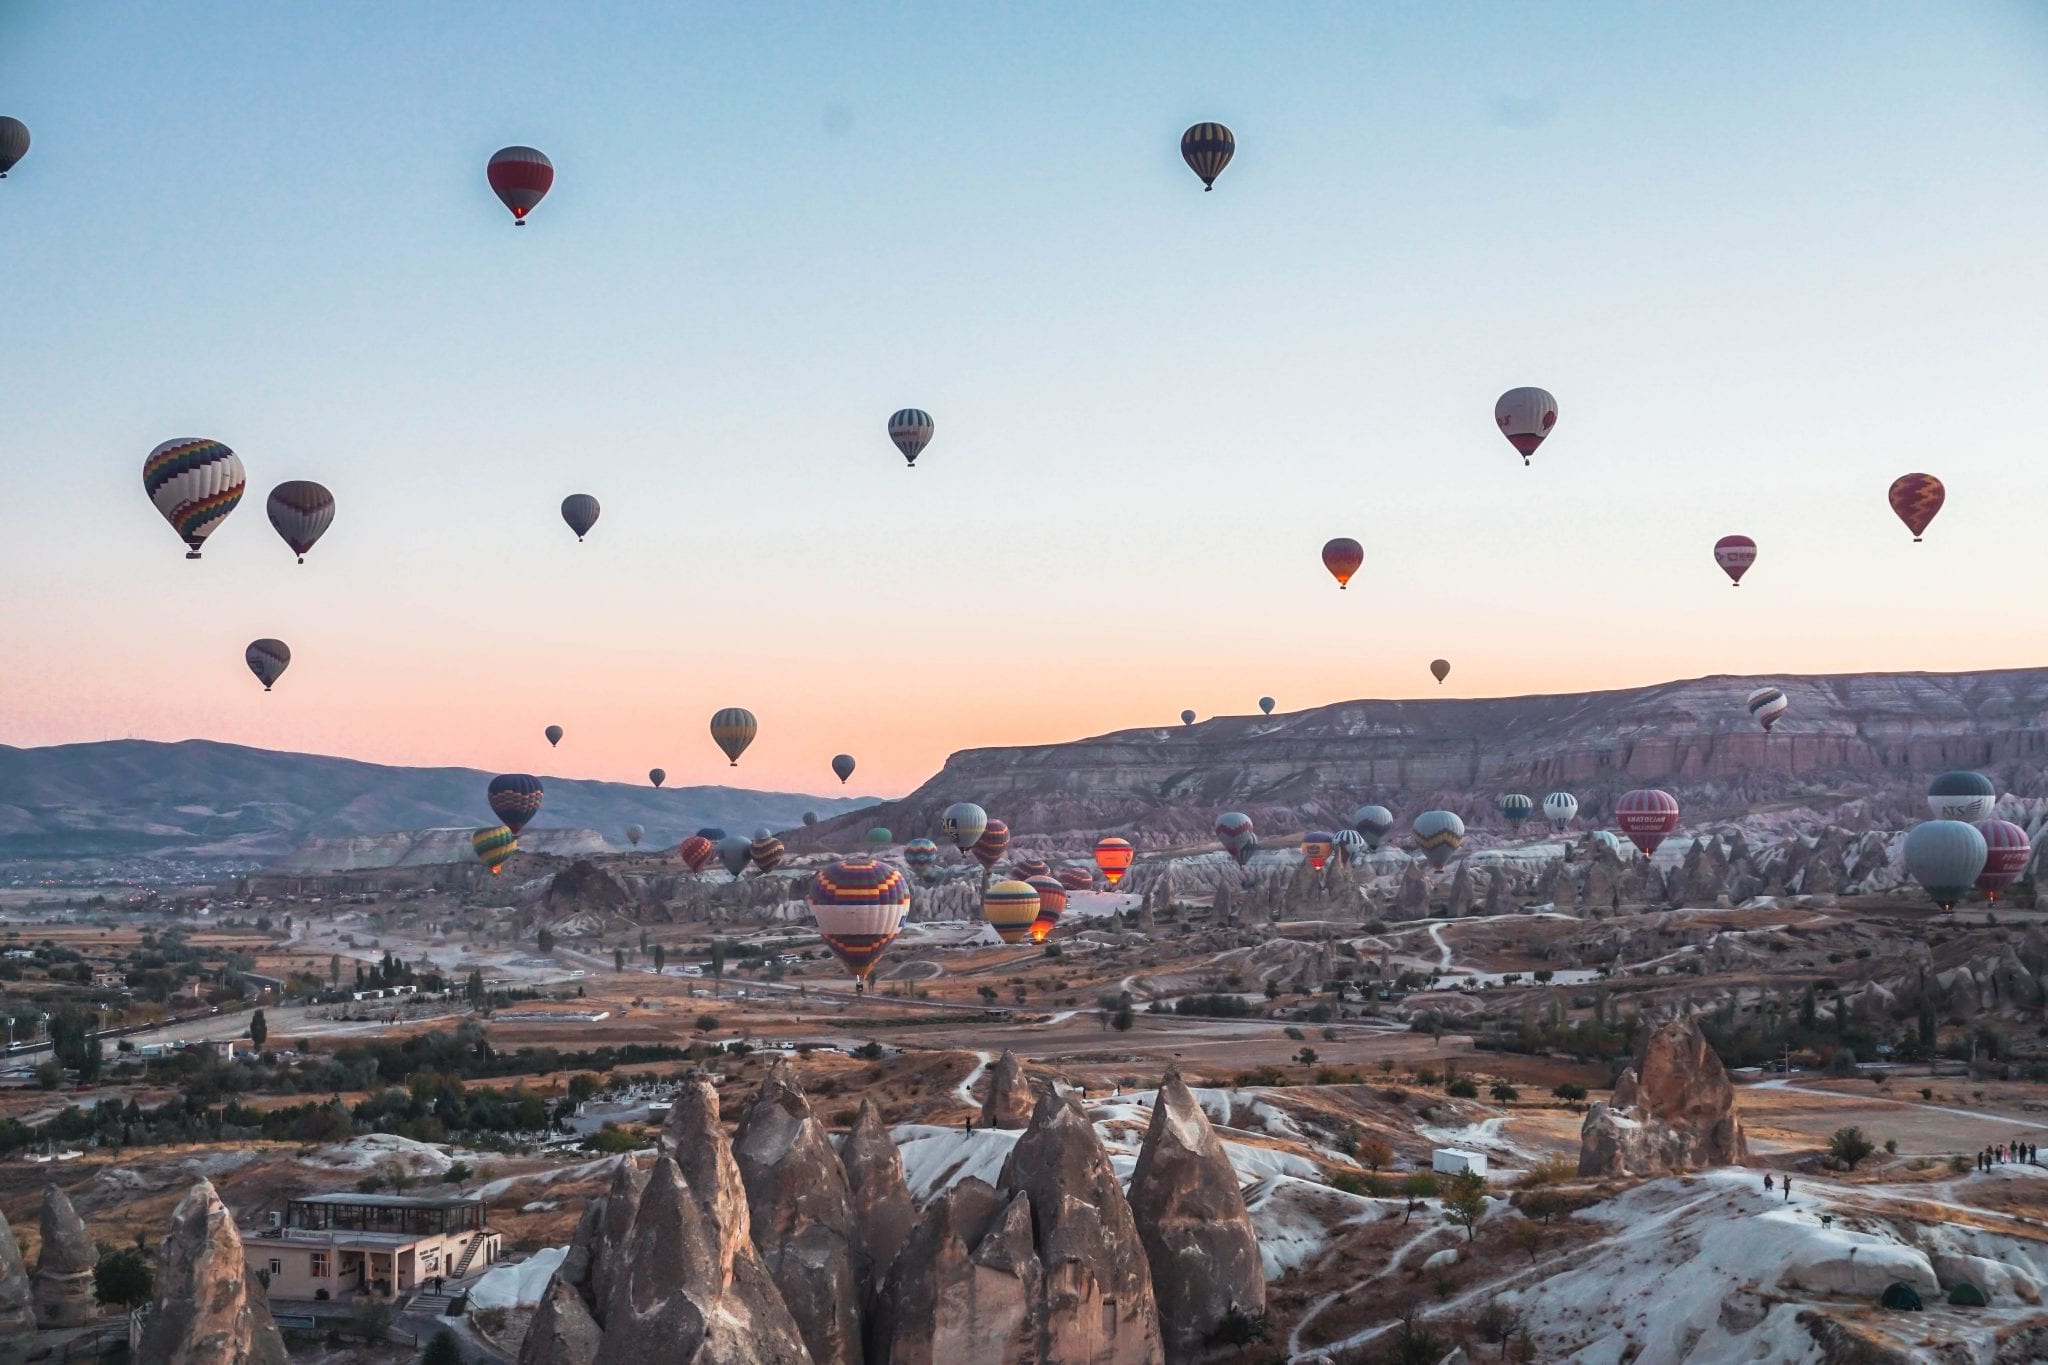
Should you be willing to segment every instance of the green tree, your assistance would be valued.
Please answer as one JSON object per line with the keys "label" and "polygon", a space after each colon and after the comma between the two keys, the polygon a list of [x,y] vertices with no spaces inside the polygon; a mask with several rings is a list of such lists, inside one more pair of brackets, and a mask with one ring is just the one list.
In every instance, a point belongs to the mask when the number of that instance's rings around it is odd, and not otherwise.
{"label": "green tree", "polygon": [[1515,1087],[1504,1081],[1497,1081],[1491,1086],[1490,1095],[1497,1103],[1506,1104],[1519,1100],[1519,1092]]}
{"label": "green tree", "polygon": [[260,1052],[263,1048],[268,1036],[267,1022],[264,1009],[258,1008],[252,1014],[249,1026],[249,1035],[254,1048]]}
{"label": "green tree", "polygon": [[662,974],[665,970],[666,953],[665,946],[660,943],[655,943],[652,949],[652,957],[657,974]]}
{"label": "green tree", "polygon": [[469,1003],[476,1008],[482,1009],[488,1002],[488,991],[480,968],[473,969],[466,982],[466,996]]}
{"label": "green tree", "polygon": [[450,1329],[442,1327],[428,1340],[419,1357],[419,1365],[467,1365],[467,1358],[458,1339]]}
{"label": "green tree", "polygon": [[1112,1025],[1118,1032],[1127,1032],[1135,1025],[1132,996],[1129,992],[1122,992],[1111,1020]]}
{"label": "green tree", "polygon": [[1875,1150],[1874,1145],[1862,1133],[1859,1127],[1847,1126],[1834,1131],[1829,1140],[1828,1148],[1830,1155],[1847,1169],[1852,1170]]}
{"label": "green tree", "polygon": [[614,947],[614,967],[615,973],[622,973],[625,965],[625,951],[623,947]]}
{"label": "green tree", "polygon": [[1491,1299],[1483,1306],[1474,1321],[1474,1328],[1482,1341],[1499,1346],[1504,1360],[1508,1344],[1521,1329],[1521,1314],[1496,1299]]}
{"label": "green tree", "polygon": [[554,948],[554,934],[543,924],[536,933],[536,942],[538,953],[543,956],[551,954]]}
{"label": "green tree", "polygon": [[1302,1066],[1313,1066],[1318,1059],[1319,1055],[1315,1049],[1308,1047],[1302,1047],[1296,1054],[1296,1059]]}
{"label": "green tree", "polygon": [[469,1165],[465,1162],[459,1160],[452,1163],[443,1174],[444,1182],[456,1184],[460,1188],[473,1178],[474,1173]]}
{"label": "green tree", "polygon": [[1445,1211],[1452,1221],[1467,1228],[1469,1241],[1476,1236],[1476,1224],[1484,1216],[1486,1204],[1486,1183],[1484,1178],[1475,1172],[1467,1170],[1453,1175],[1442,1198]]}
{"label": "green tree", "polygon": [[1814,985],[1810,982],[1803,991],[1799,1012],[1799,1019],[1801,1028],[1809,1031],[1815,1028],[1817,1021],[1817,993]]}
{"label": "green tree", "polygon": [[1414,1307],[1410,1306],[1405,1310],[1402,1318],[1391,1337],[1387,1359],[1391,1365],[1436,1365],[1448,1352],[1448,1343],[1434,1334],[1422,1323]]}
{"label": "green tree", "polygon": [[1582,1103],[1587,1097],[1588,1092],[1585,1086],[1575,1083],[1567,1082],[1554,1087],[1552,1093],[1554,1097],[1568,1104]]}
{"label": "green tree", "polygon": [[1394,1151],[1389,1143],[1379,1138],[1368,1138],[1358,1143],[1355,1155],[1356,1159],[1375,1173],[1391,1163],[1394,1158]]}
{"label": "green tree", "polygon": [[1404,1178],[1401,1188],[1405,1204],[1403,1223],[1408,1223],[1415,1211],[1424,1206],[1427,1200],[1438,1195],[1438,1183],[1433,1173],[1419,1172]]}
{"label": "green tree", "polygon": [[133,1308],[152,1299],[154,1278],[153,1259],[140,1245],[116,1249],[102,1247],[93,1271],[95,1296],[100,1303],[123,1309]]}
{"label": "green tree", "polygon": [[329,970],[330,988],[338,988],[341,974],[341,960],[338,954],[330,955]]}
{"label": "green tree", "polygon": [[999,997],[999,993],[994,987],[984,984],[977,988],[977,993],[986,1004],[994,1004]]}
{"label": "green tree", "polygon": [[99,1078],[102,1062],[99,1040],[93,1036],[93,1018],[82,1011],[67,1007],[58,1009],[52,1016],[49,1027],[53,1057],[64,1067],[74,1071],[80,1083],[92,1083]]}

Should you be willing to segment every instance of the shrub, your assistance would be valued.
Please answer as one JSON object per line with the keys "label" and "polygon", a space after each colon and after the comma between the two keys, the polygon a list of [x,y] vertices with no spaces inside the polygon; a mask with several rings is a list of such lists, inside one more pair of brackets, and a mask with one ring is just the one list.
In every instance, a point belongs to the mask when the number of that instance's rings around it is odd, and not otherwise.
{"label": "shrub", "polygon": [[1445,1087],[1447,1096],[1464,1099],[1476,1099],[1479,1093],[1477,1085],[1468,1078],[1459,1078],[1449,1081]]}
{"label": "shrub", "polygon": [[1858,1127],[1848,1126],[1837,1130],[1831,1135],[1828,1146],[1829,1154],[1846,1169],[1852,1170],[1875,1150],[1873,1144],[1863,1135]]}
{"label": "shrub", "polygon": [[1369,1138],[1358,1143],[1355,1155],[1356,1159],[1375,1173],[1392,1163],[1395,1154],[1390,1144],[1383,1139]]}
{"label": "shrub", "polygon": [[120,1308],[131,1308],[151,1300],[154,1286],[154,1257],[139,1245],[118,1249],[102,1249],[93,1270],[95,1298],[101,1303]]}
{"label": "shrub", "polygon": [[450,1329],[442,1326],[429,1340],[419,1358],[419,1365],[466,1365],[467,1359],[458,1339]]}
{"label": "shrub", "polygon": [[1249,1314],[1232,1305],[1223,1319],[1207,1338],[1211,1344],[1241,1346],[1270,1340],[1271,1327],[1265,1313]]}
{"label": "shrub", "polygon": [[1575,1083],[1567,1082],[1554,1087],[1552,1093],[1554,1097],[1568,1104],[1576,1104],[1586,1100],[1588,1092],[1585,1086]]}
{"label": "shrub", "polygon": [[1440,1074],[1432,1067],[1424,1066],[1417,1069],[1415,1075],[1417,1083],[1424,1086],[1433,1086],[1439,1083],[1441,1079]]}

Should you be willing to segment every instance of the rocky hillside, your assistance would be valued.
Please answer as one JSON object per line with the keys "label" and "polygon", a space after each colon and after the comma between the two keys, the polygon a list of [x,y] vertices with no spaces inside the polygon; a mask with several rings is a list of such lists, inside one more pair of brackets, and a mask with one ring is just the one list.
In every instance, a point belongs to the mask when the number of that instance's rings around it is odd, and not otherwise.
{"label": "rocky hillside", "polygon": [[[319,755],[271,751],[199,740],[168,743],[127,740],[26,749],[0,746],[0,856],[51,858],[140,853],[262,858],[283,855],[309,837],[384,836],[393,831],[445,828],[471,829],[493,822],[484,795],[491,773],[471,769],[394,767]],[[714,787],[669,787],[558,779],[545,776],[546,806],[530,828],[594,829],[621,843],[626,825],[641,824],[653,845],[674,843],[705,824],[749,831],[760,825],[797,826],[806,810],[827,817],[863,805],[860,800]]]}
{"label": "rocky hillside", "polygon": [[[1985,771],[2006,792],[2048,794],[2048,668],[1960,674],[1879,674],[1705,678],[1618,691],[1504,698],[1347,702],[1290,715],[1219,717],[1189,727],[1130,730],[1062,744],[968,750],[952,755],[940,773],[905,799],[818,826],[813,841],[846,843],[877,823],[905,837],[934,830],[939,812],[952,801],[975,800],[1020,833],[1055,835],[1115,830],[1151,848],[1208,838],[1215,812],[1237,807],[1271,833],[1340,822],[1358,803],[1379,801],[1404,819],[1435,805],[1459,811],[1477,835],[1500,824],[1493,803],[1501,792],[1567,789],[1579,796],[1582,820],[1602,822],[1623,790],[1650,783],[1672,790],[1692,815],[1720,818],[1772,805],[1806,809],[1822,823],[1854,803],[1862,824],[1895,827],[1920,814],[1926,781],[1935,772],[1961,766]],[[1784,689],[1792,707],[1767,736],[1747,714],[1746,695],[1765,684]]]}

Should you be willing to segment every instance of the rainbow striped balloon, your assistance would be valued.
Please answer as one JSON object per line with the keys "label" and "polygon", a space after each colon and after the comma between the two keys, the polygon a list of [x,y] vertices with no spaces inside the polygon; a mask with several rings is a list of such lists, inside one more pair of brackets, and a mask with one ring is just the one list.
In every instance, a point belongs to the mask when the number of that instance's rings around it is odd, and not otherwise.
{"label": "rainbow striped balloon", "polygon": [[240,458],[224,443],[206,438],[183,438],[162,443],[146,457],[143,473],[144,489],[157,509],[188,546],[187,559],[200,559],[203,543],[242,499],[247,481]]}
{"label": "rainbow striped balloon", "polygon": [[1030,927],[1030,936],[1034,942],[1044,942],[1063,914],[1067,903],[1067,890],[1061,882],[1050,876],[1037,876],[1026,881],[1039,895],[1039,910]]}
{"label": "rainbow striped balloon", "polygon": [[504,825],[500,825],[476,831],[472,836],[472,848],[477,857],[489,870],[492,876],[498,876],[502,867],[517,851],[517,838],[513,831]]}
{"label": "rainbow striped balloon", "polygon": [[865,855],[835,861],[814,874],[807,899],[822,939],[857,982],[864,983],[886,948],[899,934],[910,904],[909,882],[900,871]]}

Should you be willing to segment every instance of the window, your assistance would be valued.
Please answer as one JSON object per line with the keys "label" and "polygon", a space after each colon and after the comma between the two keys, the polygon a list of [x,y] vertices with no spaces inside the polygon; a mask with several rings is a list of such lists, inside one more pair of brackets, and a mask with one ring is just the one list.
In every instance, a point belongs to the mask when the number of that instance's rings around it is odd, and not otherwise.
{"label": "window", "polygon": [[431,1273],[438,1269],[439,1261],[439,1248],[427,1248],[422,1251],[422,1264],[424,1272]]}
{"label": "window", "polygon": [[282,1272],[282,1263],[280,1259],[274,1258],[269,1259],[269,1274],[273,1277],[281,1276]]}
{"label": "window", "polygon": [[328,1252],[313,1252],[310,1256],[310,1275],[314,1278],[326,1278],[330,1276],[329,1259]]}

